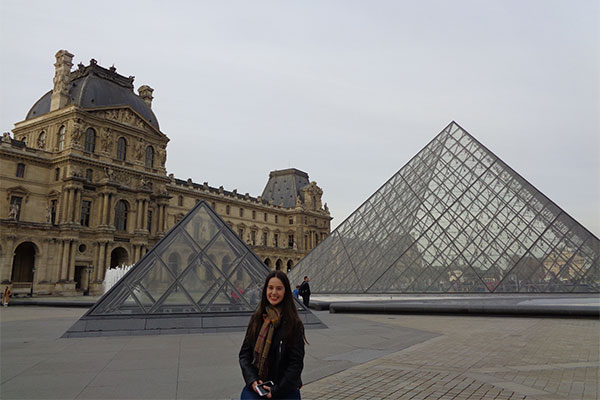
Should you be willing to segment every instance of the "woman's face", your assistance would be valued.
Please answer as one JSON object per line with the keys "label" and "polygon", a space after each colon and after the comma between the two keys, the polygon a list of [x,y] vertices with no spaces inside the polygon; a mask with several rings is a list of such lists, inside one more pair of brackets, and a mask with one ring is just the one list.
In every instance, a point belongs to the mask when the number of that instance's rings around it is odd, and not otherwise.
{"label": "woman's face", "polygon": [[285,292],[285,288],[283,283],[279,278],[273,277],[268,281],[266,295],[269,302],[272,306],[276,306],[278,304],[283,300]]}

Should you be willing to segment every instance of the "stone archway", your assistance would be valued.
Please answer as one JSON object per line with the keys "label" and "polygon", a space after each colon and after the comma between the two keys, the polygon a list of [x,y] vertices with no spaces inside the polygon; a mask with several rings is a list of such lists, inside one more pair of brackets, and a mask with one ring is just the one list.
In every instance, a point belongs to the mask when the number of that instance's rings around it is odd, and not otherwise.
{"label": "stone archway", "polygon": [[263,261],[266,266],[270,269],[271,267],[271,262],[270,258],[267,258]]}
{"label": "stone archway", "polygon": [[287,271],[285,272],[290,272],[293,266],[293,262],[292,260],[288,260],[286,264],[287,268]]}
{"label": "stone archway", "polygon": [[36,247],[34,243],[30,242],[23,242],[16,248],[14,253],[11,277],[11,282],[33,282],[33,268],[35,267]]}
{"label": "stone archway", "polygon": [[127,251],[127,250],[122,247],[118,247],[114,249],[113,249],[111,253],[110,262],[110,269],[115,268],[119,266],[129,265],[129,255]]}
{"label": "stone archway", "polygon": [[283,263],[281,259],[279,259],[276,261],[275,268],[277,270],[281,270],[281,268]]}

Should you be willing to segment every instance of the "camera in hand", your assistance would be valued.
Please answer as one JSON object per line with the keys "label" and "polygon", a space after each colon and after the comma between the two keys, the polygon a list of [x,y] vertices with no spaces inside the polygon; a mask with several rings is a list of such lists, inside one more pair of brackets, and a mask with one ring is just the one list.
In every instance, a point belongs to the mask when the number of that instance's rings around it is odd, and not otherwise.
{"label": "camera in hand", "polygon": [[270,388],[274,386],[274,382],[272,381],[268,381],[257,385],[256,387],[257,391],[260,396],[265,396],[270,392],[263,387],[267,386]]}

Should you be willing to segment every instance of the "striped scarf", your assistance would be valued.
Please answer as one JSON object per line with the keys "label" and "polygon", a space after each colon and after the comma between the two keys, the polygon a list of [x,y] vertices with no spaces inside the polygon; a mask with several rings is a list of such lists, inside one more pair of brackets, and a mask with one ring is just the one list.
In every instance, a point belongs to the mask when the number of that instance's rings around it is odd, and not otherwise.
{"label": "striped scarf", "polygon": [[266,309],[266,314],[263,314],[263,319],[264,321],[261,328],[254,348],[254,359],[253,363],[258,369],[259,377],[264,380],[268,377],[268,365],[267,360],[271,344],[274,331],[280,325],[281,309],[267,304]]}

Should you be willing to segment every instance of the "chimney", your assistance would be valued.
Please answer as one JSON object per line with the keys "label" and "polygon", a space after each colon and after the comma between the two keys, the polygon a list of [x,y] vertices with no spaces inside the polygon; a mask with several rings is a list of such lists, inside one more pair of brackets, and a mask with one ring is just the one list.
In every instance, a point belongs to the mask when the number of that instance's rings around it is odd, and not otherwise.
{"label": "chimney", "polygon": [[151,108],[152,104],[153,97],[152,94],[154,90],[150,86],[146,85],[145,85],[138,87],[138,92],[140,97],[142,98],[149,108]]}
{"label": "chimney", "polygon": [[69,97],[68,90],[69,76],[72,65],[73,54],[72,54],[65,50],[60,50],[55,55],[56,59],[55,68],[55,75],[53,81],[54,85],[51,97],[50,111],[54,111],[67,105]]}

